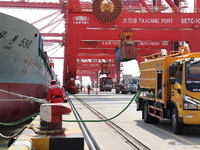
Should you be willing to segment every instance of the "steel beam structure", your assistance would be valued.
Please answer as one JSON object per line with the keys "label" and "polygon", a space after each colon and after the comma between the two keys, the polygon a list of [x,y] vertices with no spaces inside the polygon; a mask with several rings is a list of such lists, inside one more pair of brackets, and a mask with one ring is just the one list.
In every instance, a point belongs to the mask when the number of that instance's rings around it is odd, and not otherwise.
{"label": "steel beam structure", "polygon": [[[119,45],[120,41],[119,34],[126,30],[130,30],[134,33],[132,37],[138,44],[137,58],[138,62],[142,61],[142,58],[146,55],[158,52],[162,49],[166,49],[168,51],[173,50],[184,42],[188,43],[190,50],[193,52],[199,51],[200,43],[198,39],[200,31],[200,19],[199,15],[200,11],[200,4],[199,0],[194,0],[195,7],[194,8],[194,13],[182,13],[182,8],[187,8],[181,0],[165,0],[167,5],[163,5],[161,0],[150,0],[124,1],[123,10],[119,12],[117,18],[113,21],[105,22],[105,15],[102,11],[107,11],[107,14],[111,14],[111,18],[107,15],[107,20],[112,19],[112,14],[115,10],[111,10],[113,5],[109,5],[109,9],[101,8],[93,7],[93,3],[97,1],[89,2],[81,2],[78,0],[69,0],[67,3],[63,0],[58,1],[60,2],[54,3],[42,2],[42,3],[19,1],[0,1],[0,7],[8,7],[48,9],[60,10],[63,15],[65,29],[64,34],[50,33],[42,33],[43,36],[54,37],[62,37],[62,40],[51,39],[47,39],[44,41],[51,42],[62,43],[61,45],[65,47],[64,60],[63,85],[66,90],[70,91],[70,89],[74,87],[74,81],[77,75],[81,74],[81,72],[94,70],[96,72],[99,67],[86,68],[78,66],[79,64],[79,60],[84,60],[89,63],[95,64],[93,60],[99,60],[99,62],[114,62],[117,64],[111,67],[113,77],[119,76],[120,71],[119,62],[115,62],[116,57],[115,54],[115,50]],[[112,3],[117,4],[114,9],[122,1],[115,0],[111,0]],[[171,13],[162,12],[167,9],[171,9]],[[103,5],[101,0],[100,1],[99,7]],[[95,10],[100,10],[99,12],[95,14]],[[98,14],[104,14],[99,18]]]}
{"label": "steel beam structure", "polygon": [[[123,32],[123,30],[128,29],[132,30],[133,34],[133,39],[140,44],[138,44],[138,62],[142,61],[142,57],[151,53],[158,52],[163,48],[168,51],[173,50],[173,42],[187,42],[193,52],[199,51],[199,44],[197,44],[198,36],[200,31],[198,26],[200,23],[199,14],[195,13],[181,13],[179,9],[179,4],[176,4],[171,1],[167,0],[166,1],[172,9],[173,13],[164,13],[152,12],[153,9],[150,10],[150,7],[144,1],[140,0],[142,6],[146,8],[147,13],[135,13],[126,11],[122,12],[118,19],[114,22],[108,23],[101,22],[95,18],[93,12],[84,12],[77,9],[80,8],[81,10],[81,5],[68,13],[68,18],[69,24],[67,33],[69,38],[66,42],[68,46],[66,50],[71,59],[70,58],[71,68],[69,65],[68,72],[73,72],[79,68],[75,68],[76,64],[76,59],[104,59],[102,58],[111,59],[115,59],[115,49],[119,43],[119,34]],[[159,6],[161,5],[161,1],[156,1],[155,5]],[[64,84],[68,79],[66,78],[66,81],[64,78]],[[65,78],[67,74],[64,73]]]}

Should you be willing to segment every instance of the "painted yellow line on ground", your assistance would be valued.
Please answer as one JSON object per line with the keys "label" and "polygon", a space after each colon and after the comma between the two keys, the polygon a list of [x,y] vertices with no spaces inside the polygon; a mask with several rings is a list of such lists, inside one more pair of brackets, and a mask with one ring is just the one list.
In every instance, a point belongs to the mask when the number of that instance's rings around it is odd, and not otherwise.
{"label": "painted yellow line on ground", "polygon": [[[141,122],[149,126],[151,126],[151,127],[161,131],[165,133],[178,139],[185,142],[186,143],[187,143],[196,147],[196,148],[200,148],[200,145],[198,145],[190,141],[180,137],[176,135],[164,130],[154,126],[150,124],[147,124],[142,121]],[[123,112],[123,114],[124,114],[129,117],[134,118],[132,119],[139,121],[137,120],[142,120],[133,116]],[[111,107],[108,105],[103,104],[103,106],[109,107],[109,108],[114,110],[118,112],[121,112],[121,110]],[[100,101],[95,100],[96,102],[101,103],[105,103]],[[120,101],[118,98],[117,101]],[[120,102],[124,102],[126,101],[122,101]],[[112,99],[114,98],[109,98]],[[114,100],[116,100],[115,98]],[[129,100],[128,102],[130,102]]]}
{"label": "painted yellow line on ground", "polygon": [[169,135],[179,139],[180,140],[185,142],[191,145],[193,145],[198,148],[200,148],[200,145],[198,145],[192,142],[178,136],[174,134],[168,132],[164,130],[149,124],[146,124],[152,127],[165,133]]}
{"label": "painted yellow line on ground", "polygon": [[[114,110],[118,112],[119,112],[123,111],[112,107],[108,105],[103,104],[103,106],[109,107],[109,108]],[[141,119],[135,118],[135,117],[128,114],[124,112],[122,113],[134,119],[135,120],[139,120]],[[97,103],[101,103],[101,104],[105,102],[103,102],[95,100],[93,101],[96,101]],[[123,102],[124,102],[124,101],[123,100]],[[130,101],[129,100],[129,102],[130,102]]]}

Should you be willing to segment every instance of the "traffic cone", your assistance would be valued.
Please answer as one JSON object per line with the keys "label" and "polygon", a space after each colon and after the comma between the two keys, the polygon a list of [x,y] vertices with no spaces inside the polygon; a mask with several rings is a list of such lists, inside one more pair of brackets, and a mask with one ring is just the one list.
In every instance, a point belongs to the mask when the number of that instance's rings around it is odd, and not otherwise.
{"label": "traffic cone", "polygon": [[98,90],[96,88],[96,95],[98,95]]}

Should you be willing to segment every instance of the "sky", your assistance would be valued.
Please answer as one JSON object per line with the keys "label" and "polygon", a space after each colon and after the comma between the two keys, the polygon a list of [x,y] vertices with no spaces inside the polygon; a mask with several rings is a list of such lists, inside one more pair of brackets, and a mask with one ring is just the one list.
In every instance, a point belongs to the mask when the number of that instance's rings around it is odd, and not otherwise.
{"label": "sky", "polygon": [[[30,23],[32,23],[42,18],[47,16],[52,13],[58,11],[56,10],[49,10],[31,9],[26,9],[8,8],[2,8],[1,7],[0,12],[5,13],[18,18],[26,21]],[[136,61],[134,60],[126,62],[123,63],[123,74],[131,74],[134,76],[138,76],[140,75],[138,65]],[[64,52],[64,48],[60,46],[57,44],[55,44],[55,47],[59,47],[54,50],[51,50],[51,48],[46,47],[48,52],[48,55],[52,57],[63,57]],[[55,65],[55,72],[62,83],[63,69],[63,60],[59,59],[54,59]],[[45,25],[53,19],[54,19],[55,16],[54,16],[50,18],[33,25],[35,26],[39,29]],[[64,31],[64,27],[62,23],[55,28],[53,32],[56,33],[61,33]],[[51,28],[46,28],[41,32],[48,32],[54,27],[49,27]],[[193,6],[193,0],[188,0],[185,2],[187,2],[191,5],[189,6]],[[47,0],[45,1],[52,2],[50,1],[55,2],[55,0]],[[36,2],[41,2],[41,0],[33,0]],[[61,15],[56,18],[62,18],[62,16]],[[30,1],[32,0],[28,0]]]}

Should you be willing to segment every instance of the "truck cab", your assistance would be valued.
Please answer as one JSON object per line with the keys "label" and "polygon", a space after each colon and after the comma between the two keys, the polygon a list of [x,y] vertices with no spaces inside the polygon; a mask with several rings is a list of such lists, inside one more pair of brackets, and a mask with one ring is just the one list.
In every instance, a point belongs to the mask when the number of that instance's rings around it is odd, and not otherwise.
{"label": "truck cab", "polygon": [[185,59],[179,60],[175,62],[171,65],[169,70],[170,74],[171,94],[171,101],[176,105],[177,113],[178,113],[177,118],[172,118],[172,121],[176,121],[176,119],[178,119],[180,123],[177,128],[183,128],[181,124],[200,124],[199,112],[200,108],[200,58],[196,58],[192,57],[189,59]]}
{"label": "truck cab", "polygon": [[168,54],[164,56],[161,54],[155,54],[148,56],[146,61],[140,63],[140,70],[141,74],[140,79],[140,86],[142,90],[137,102],[137,110],[142,112],[142,117],[145,123],[159,123],[159,120],[169,119],[174,133],[177,134],[182,134],[184,130],[184,125],[200,125],[200,75],[200,53],[190,53],[187,48],[183,48],[178,51],[173,51]]}

